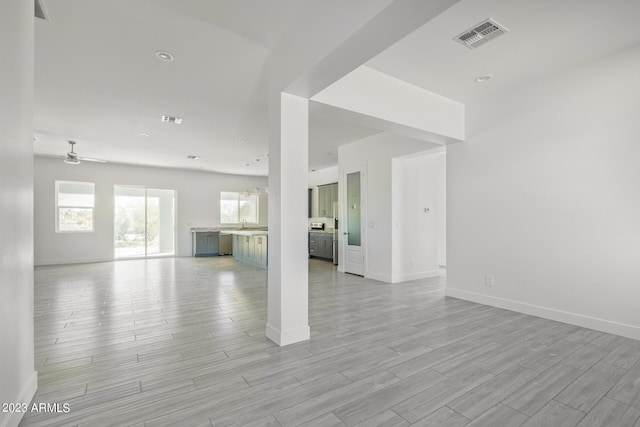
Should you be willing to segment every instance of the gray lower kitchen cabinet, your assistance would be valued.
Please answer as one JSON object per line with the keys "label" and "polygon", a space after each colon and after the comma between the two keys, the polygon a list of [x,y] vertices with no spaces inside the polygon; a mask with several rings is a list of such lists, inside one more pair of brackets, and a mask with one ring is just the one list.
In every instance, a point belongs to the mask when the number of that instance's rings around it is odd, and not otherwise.
{"label": "gray lower kitchen cabinet", "polygon": [[239,259],[237,258],[242,258],[243,256],[241,252],[241,236],[235,235],[233,235],[232,240],[232,254],[234,258]]}
{"label": "gray lower kitchen cabinet", "polygon": [[262,267],[267,267],[268,262],[267,237],[266,235],[254,235],[250,236],[244,235],[233,235],[233,247],[232,251],[234,259]]}
{"label": "gray lower kitchen cabinet", "polygon": [[309,232],[309,256],[321,258],[331,260],[333,259],[333,233],[327,232]]}
{"label": "gray lower kitchen cabinet", "polygon": [[234,235],[233,247],[232,250],[233,257],[240,260],[247,258],[248,254],[248,244],[249,236],[238,235]]}
{"label": "gray lower kitchen cabinet", "polygon": [[312,256],[319,256],[320,250],[320,246],[318,242],[320,240],[313,235],[317,234],[318,233],[309,233],[309,255]]}
{"label": "gray lower kitchen cabinet", "polygon": [[323,257],[327,259],[333,260],[333,237],[334,236],[330,235],[322,239],[321,252]]}
{"label": "gray lower kitchen cabinet", "polygon": [[219,231],[204,231],[206,232],[192,231],[192,253],[194,257],[207,257],[219,255]]}
{"label": "gray lower kitchen cabinet", "polygon": [[256,261],[259,265],[267,265],[267,236],[255,236],[254,239],[255,244],[254,251],[254,257]]}

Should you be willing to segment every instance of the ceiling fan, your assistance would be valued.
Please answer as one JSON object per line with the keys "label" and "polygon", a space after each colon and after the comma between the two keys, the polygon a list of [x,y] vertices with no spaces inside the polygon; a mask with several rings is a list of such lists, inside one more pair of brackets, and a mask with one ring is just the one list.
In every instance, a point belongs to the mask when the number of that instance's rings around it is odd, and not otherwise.
{"label": "ceiling fan", "polygon": [[71,147],[71,151],[67,153],[67,154],[64,158],[64,162],[68,164],[78,164],[82,162],[80,161],[85,161],[101,163],[106,163],[105,160],[82,157],[79,157],[74,151],[74,146],[77,142],[68,140],[68,142]]}

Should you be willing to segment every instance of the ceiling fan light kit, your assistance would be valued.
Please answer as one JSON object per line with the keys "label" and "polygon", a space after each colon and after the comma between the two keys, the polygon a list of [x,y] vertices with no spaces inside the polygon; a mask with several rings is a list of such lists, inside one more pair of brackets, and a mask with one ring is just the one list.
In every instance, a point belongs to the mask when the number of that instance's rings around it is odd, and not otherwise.
{"label": "ceiling fan light kit", "polygon": [[79,160],[72,158],[65,158],[64,161],[64,163],[69,164],[76,165],[80,163],[80,160]]}
{"label": "ceiling fan light kit", "polygon": [[69,164],[76,165],[84,161],[100,163],[106,163],[105,160],[89,158],[84,157],[80,157],[75,153],[74,149],[75,141],[68,140],[69,145],[70,144],[71,148],[70,153],[69,151],[65,157],[64,155],[64,163]]}

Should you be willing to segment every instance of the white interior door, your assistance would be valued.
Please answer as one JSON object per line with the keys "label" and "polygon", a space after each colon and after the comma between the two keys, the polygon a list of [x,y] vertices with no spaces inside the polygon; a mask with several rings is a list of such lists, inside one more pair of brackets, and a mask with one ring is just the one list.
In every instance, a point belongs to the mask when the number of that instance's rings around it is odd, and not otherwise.
{"label": "white interior door", "polygon": [[345,173],[344,183],[346,183],[345,208],[345,225],[343,235],[345,245],[344,266],[344,272],[360,275],[364,275],[363,227],[362,214],[362,202],[363,198],[362,183],[362,175],[361,171],[354,171]]}

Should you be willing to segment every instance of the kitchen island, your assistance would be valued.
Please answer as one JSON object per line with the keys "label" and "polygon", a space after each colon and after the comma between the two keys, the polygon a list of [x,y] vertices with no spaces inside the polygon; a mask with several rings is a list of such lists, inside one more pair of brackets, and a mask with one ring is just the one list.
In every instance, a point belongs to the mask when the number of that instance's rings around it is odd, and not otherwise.
{"label": "kitchen island", "polygon": [[253,230],[246,229],[242,230],[225,230],[220,232],[232,235],[232,252],[234,259],[243,262],[261,267],[266,268],[268,264],[268,255],[267,242],[268,230],[260,229]]}

